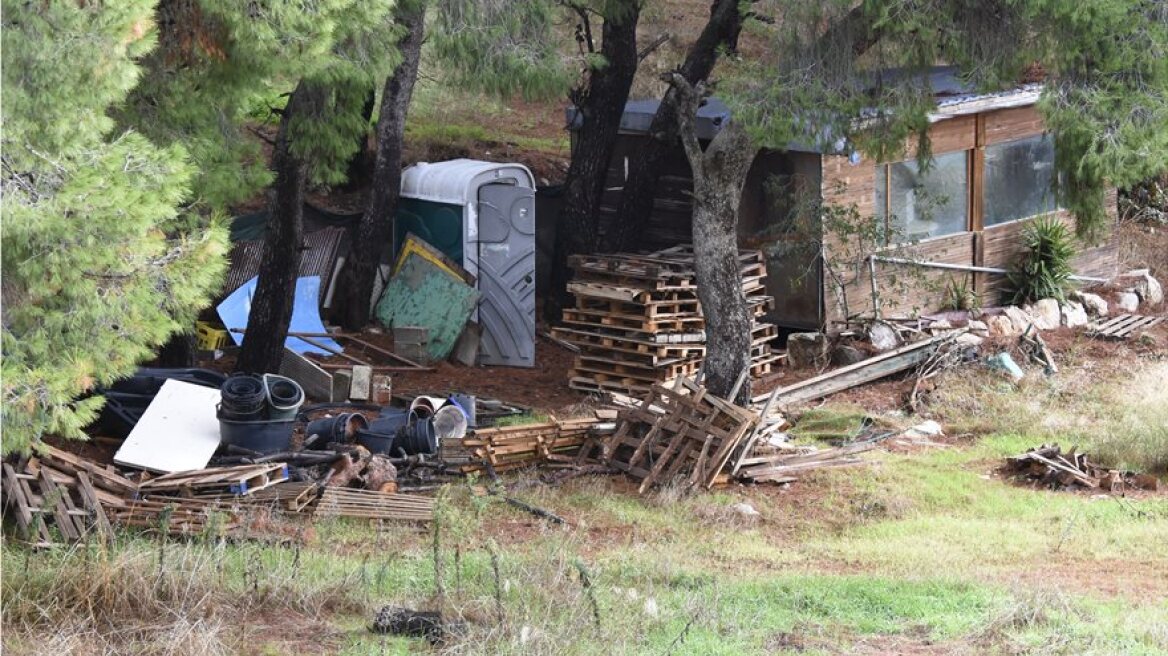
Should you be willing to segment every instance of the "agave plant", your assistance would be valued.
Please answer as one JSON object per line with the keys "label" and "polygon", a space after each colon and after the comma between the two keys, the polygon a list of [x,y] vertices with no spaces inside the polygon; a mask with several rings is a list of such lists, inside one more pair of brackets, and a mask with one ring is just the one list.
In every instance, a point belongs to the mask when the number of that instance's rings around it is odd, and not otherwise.
{"label": "agave plant", "polygon": [[1023,229],[1022,237],[1027,252],[1007,276],[1012,292],[1011,302],[1015,304],[1029,303],[1044,298],[1053,298],[1061,302],[1065,300],[1065,296],[1072,286],[1072,276],[1071,261],[1077,252],[1075,237],[1063,222],[1052,216],[1034,220]]}

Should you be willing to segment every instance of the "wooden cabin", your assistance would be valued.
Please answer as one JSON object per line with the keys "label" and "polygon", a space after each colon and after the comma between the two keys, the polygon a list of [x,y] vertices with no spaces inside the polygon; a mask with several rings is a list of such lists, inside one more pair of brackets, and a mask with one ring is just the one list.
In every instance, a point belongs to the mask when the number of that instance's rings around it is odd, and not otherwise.
{"label": "wooden cabin", "polygon": [[[941,309],[952,290],[972,291],[984,307],[1000,304],[1006,277],[993,269],[1008,269],[1023,253],[1020,234],[1027,222],[1052,212],[1073,226],[1074,218],[1056,206],[1053,190],[1054,146],[1035,105],[1041,89],[1033,85],[985,96],[963,90],[951,71],[940,70],[931,77],[938,104],[931,118],[932,165],[921,173],[911,146],[899,161],[877,162],[843,148],[830,152],[792,145],[785,150],[762,150],[748,173],[740,208],[739,235],[741,246],[763,249],[768,260],[768,290],[777,303],[770,320],[788,329],[829,329],[849,317],[872,315],[874,293],[885,316],[909,316]],[[690,240],[690,170],[679,145],[665,167],[641,246],[651,250]],[[643,142],[657,102],[639,100],[628,105],[610,170],[601,223],[615,212],[628,157]],[[1115,275],[1118,261],[1115,243],[1082,249],[1074,262],[1077,275],[1106,278]],[[698,114],[699,137],[711,138],[720,123],[730,118],[726,106],[712,99]],[[1109,212],[1115,212],[1114,190],[1109,190]]]}

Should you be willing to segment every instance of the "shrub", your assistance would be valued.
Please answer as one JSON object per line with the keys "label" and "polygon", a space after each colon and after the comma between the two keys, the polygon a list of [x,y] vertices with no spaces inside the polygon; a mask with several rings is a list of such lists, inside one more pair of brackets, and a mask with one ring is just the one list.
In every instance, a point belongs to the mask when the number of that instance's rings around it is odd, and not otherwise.
{"label": "shrub", "polygon": [[1071,261],[1076,253],[1075,237],[1061,221],[1054,217],[1044,217],[1033,221],[1023,230],[1022,237],[1027,252],[1013,270],[1007,276],[1012,294],[1011,303],[1016,304],[1028,303],[1045,298],[1053,298],[1061,302],[1065,300],[1065,295],[1071,286]]}

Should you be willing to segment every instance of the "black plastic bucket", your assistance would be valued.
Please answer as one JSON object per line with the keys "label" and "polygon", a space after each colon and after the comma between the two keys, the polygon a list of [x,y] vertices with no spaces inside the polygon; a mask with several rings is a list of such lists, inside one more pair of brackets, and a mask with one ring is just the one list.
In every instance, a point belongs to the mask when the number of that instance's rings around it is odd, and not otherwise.
{"label": "black plastic bucket", "polygon": [[267,403],[267,396],[264,384],[260,377],[246,374],[237,374],[229,377],[222,385],[221,390],[220,417],[237,421],[256,421],[262,419]]}
{"label": "black plastic bucket", "polygon": [[368,420],[361,413],[344,413],[331,417],[327,417],[313,421],[308,424],[305,433],[307,443],[313,435],[319,436],[319,440],[310,440],[316,442],[322,440],[326,443],[331,442],[348,442],[352,438],[356,437],[358,433],[368,427]]}
{"label": "black plastic bucket", "polygon": [[356,435],[356,442],[362,446],[366,447],[371,453],[386,454],[392,454],[396,439],[396,435],[380,433],[364,430],[359,430]]}
{"label": "black plastic bucket", "polygon": [[280,420],[240,421],[221,417],[219,421],[220,429],[220,444],[240,447],[261,453],[270,453],[289,450],[294,426],[296,420]]}
{"label": "black plastic bucket", "polygon": [[408,455],[425,454],[433,454],[437,452],[438,444],[438,437],[434,430],[432,418],[417,419],[411,424],[399,430],[393,445],[395,451],[399,449]]}
{"label": "black plastic bucket", "polygon": [[295,418],[304,401],[305,395],[301,386],[295,381],[289,378],[265,373],[263,380],[265,386],[269,409],[269,418],[275,420],[286,420]]}

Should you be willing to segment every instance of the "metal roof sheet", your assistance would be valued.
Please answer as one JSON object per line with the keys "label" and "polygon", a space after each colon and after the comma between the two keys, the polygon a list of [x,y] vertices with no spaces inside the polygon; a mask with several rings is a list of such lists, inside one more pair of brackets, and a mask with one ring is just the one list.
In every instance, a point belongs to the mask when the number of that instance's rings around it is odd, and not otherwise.
{"label": "metal roof sheet", "polygon": [[[303,237],[299,276],[319,276],[321,281],[319,301],[323,301],[334,272],[341,242],[346,233],[345,229],[329,227],[309,233]],[[260,240],[236,241],[229,256],[230,265],[227,276],[217,302],[225,298],[254,276],[258,275],[264,249],[264,242]]]}

